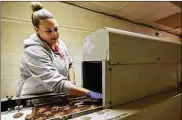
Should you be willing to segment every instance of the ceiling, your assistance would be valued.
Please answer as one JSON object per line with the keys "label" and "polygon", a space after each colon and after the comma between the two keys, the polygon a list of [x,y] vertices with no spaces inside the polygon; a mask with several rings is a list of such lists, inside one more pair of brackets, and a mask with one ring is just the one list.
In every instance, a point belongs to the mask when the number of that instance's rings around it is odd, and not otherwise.
{"label": "ceiling", "polygon": [[112,2],[106,1],[104,2],[68,2],[66,3],[72,4],[97,12],[103,13],[115,17],[123,19],[123,18],[132,22],[141,24],[156,28],[157,29],[167,31],[167,32],[181,36],[181,12],[182,6],[181,1],[171,2],[167,1],[159,2],[133,2],[118,1]]}

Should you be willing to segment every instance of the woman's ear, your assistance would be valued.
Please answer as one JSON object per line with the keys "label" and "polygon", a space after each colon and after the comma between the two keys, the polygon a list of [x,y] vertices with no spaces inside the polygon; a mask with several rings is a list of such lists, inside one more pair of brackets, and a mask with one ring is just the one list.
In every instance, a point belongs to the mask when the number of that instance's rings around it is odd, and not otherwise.
{"label": "woman's ear", "polygon": [[34,26],[34,30],[35,30],[37,34],[39,33],[38,28]]}

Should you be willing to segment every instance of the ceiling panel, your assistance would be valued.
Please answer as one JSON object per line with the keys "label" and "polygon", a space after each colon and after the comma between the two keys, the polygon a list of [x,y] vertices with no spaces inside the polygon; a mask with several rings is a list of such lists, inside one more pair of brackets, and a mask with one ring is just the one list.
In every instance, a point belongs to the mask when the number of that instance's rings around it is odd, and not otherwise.
{"label": "ceiling panel", "polygon": [[137,16],[143,18],[147,21],[155,21],[157,20],[168,16],[179,12],[182,10],[169,2],[165,1],[167,2],[130,2],[122,8],[120,9],[123,11],[129,14]]}
{"label": "ceiling panel", "polygon": [[168,26],[172,28],[176,29],[180,27],[181,27],[181,12],[179,13],[177,13],[162,19],[155,21],[155,22],[163,25]]}
{"label": "ceiling panel", "polygon": [[132,14],[128,13],[125,11],[120,10],[116,12],[113,14],[122,18],[128,19],[133,21],[134,20],[138,21],[142,20],[142,18],[138,16],[136,16]]}
{"label": "ceiling panel", "polygon": [[109,1],[107,2],[93,2],[99,4],[100,4],[107,7],[112,9],[115,10],[119,10],[120,8],[121,7],[126,4],[128,3],[126,2],[118,2],[120,1],[116,2],[118,1],[114,2]]}
{"label": "ceiling panel", "polygon": [[170,2],[180,8],[182,8],[182,2],[180,1],[172,1]]}
{"label": "ceiling panel", "polygon": [[115,10],[112,9],[104,6],[96,3],[94,2],[68,2],[74,4],[84,7],[85,7],[92,10],[99,12],[101,12],[111,15]]}
{"label": "ceiling panel", "polygon": [[181,7],[181,2],[177,1],[178,2],[171,2],[167,1],[157,2],[156,1],[146,2],[121,2],[115,1],[117,2],[98,2],[92,1],[94,2],[69,2],[69,3],[78,5],[88,9],[90,9],[98,12],[102,12],[106,14],[112,15],[113,17],[117,16],[134,22],[144,23],[145,24],[151,26],[155,28],[160,29],[174,33],[180,35],[181,33],[181,29],[178,27],[181,27],[181,11],[182,5]]}

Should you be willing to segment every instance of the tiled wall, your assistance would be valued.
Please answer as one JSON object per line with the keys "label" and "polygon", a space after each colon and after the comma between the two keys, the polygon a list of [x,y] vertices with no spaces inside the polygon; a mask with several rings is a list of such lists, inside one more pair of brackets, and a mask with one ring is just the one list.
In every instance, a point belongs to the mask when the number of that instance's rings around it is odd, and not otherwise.
{"label": "tiled wall", "polygon": [[[122,20],[101,14],[90,11],[74,6],[65,3],[59,2],[42,2],[45,8],[54,14],[59,24],[60,33],[60,37],[64,40],[73,58],[74,62],[74,67],[76,75],[76,82],[78,86],[81,86],[81,71],[82,51],[83,41],[85,37],[94,31],[100,28],[107,27],[111,27],[139,33],[154,36],[157,30],[143,26],[138,25]],[[1,98],[7,95],[11,95],[15,96],[15,91],[17,83],[20,79],[19,75],[20,73],[19,69],[20,63],[20,59],[23,48],[23,40],[27,37],[34,32],[31,22],[31,14],[32,12],[28,2],[1,2]],[[157,31],[160,33],[159,37],[172,39],[178,41],[181,39],[177,36],[161,31]]]}

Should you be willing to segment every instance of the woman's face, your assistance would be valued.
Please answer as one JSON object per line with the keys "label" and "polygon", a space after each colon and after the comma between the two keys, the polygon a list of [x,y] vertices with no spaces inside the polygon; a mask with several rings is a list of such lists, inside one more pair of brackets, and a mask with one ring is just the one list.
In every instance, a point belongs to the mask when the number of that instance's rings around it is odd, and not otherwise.
{"label": "woman's face", "polygon": [[36,31],[39,36],[48,43],[48,45],[52,46],[53,44],[57,43],[59,36],[58,29],[58,25],[55,19],[48,19],[44,20],[40,20],[40,23],[38,28],[35,28]]}

